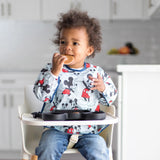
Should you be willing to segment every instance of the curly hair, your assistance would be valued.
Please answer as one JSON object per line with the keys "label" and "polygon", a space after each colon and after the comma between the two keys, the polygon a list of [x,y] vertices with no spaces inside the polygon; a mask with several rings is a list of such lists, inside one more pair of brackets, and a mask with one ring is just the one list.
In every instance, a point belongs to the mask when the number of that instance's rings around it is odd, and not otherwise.
{"label": "curly hair", "polygon": [[62,29],[67,28],[81,27],[85,27],[89,38],[89,45],[94,47],[94,51],[92,55],[88,56],[90,57],[94,57],[96,52],[100,52],[101,50],[102,37],[101,34],[101,28],[99,22],[96,18],[90,18],[87,13],[88,12],[84,12],[75,10],[71,10],[66,13],[62,13],[60,14],[60,18],[56,25],[58,31],[57,31],[55,40],[53,40],[54,43],[59,46],[60,38],[60,33]]}

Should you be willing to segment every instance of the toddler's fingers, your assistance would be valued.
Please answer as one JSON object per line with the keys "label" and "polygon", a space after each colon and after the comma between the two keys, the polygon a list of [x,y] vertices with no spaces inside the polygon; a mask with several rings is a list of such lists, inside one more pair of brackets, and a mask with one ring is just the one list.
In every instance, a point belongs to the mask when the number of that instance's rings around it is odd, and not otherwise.
{"label": "toddler's fingers", "polygon": [[96,90],[97,88],[98,87],[94,87],[90,88],[90,90]]}
{"label": "toddler's fingers", "polygon": [[57,57],[59,54],[60,56],[60,54],[56,52],[56,53],[53,54],[53,57]]}
{"label": "toddler's fingers", "polygon": [[52,59],[52,61],[56,60],[58,58],[59,54],[60,53],[54,53]]}
{"label": "toddler's fingers", "polygon": [[98,72],[97,75],[97,79],[102,79],[102,77]]}
{"label": "toddler's fingers", "polygon": [[87,77],[91,80],[95,79],[91,76]]}
{"label": "toddler's fingers", "polygon": [[57,52],[52,55],[55,56],[61,55]]}

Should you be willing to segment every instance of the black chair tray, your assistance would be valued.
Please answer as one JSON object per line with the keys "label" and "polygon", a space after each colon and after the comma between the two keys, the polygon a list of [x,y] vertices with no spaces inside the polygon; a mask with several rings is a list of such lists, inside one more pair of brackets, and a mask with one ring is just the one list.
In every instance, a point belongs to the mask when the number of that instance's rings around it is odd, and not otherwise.
{"label": "black chair tray", "polygon": [[96,112],[98,111],[92,112],[91,112],[87,110],[53,110],[55,111],[42,113],[38,112],[33,112],[32,114],[34,118],[41,118],[45,121],[57,121],[74,120],[101,120],[105,119],[106,115],[106,113],[102,111]]}

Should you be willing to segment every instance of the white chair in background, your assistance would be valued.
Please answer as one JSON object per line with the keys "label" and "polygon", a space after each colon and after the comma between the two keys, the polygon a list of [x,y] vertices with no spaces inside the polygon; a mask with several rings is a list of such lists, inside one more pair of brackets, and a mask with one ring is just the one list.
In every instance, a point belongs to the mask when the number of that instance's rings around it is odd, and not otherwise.
{"label": "white chair in background", "polygon": [[[32,126],[24,124],[22,120],[22,114],[25,113],[30,113],[40,111],[41,108],[43,104],[43,102],[40,102],[35,96],[33,92],[33,85],[29,85],[27,86],[26,86],[24,91],[25,93],[25,101],[23,105],[18,106],[18,110],[21,128],[22,136],[22,160],[37,160],[37,156],[35,154],[35,149],[38,145],[40,140],[41,135],[43,131],[43,127],[37,126]],[[113,160],[112,151],[112,145],[113,127],[115,125],[111,124],[104,130],[99,134],[105,139],[108,149],[109,147],[109,154],[110,160]],[[115,107],[116,106],[112,105],[108,107],[106,106],[101,106],[101,110],[105,111],[106,113],[111,115],[114,116],[115,114]],[[77,149],[72,148],[68,148],[64,153],[64,154],[68,154],[79,153]]]}

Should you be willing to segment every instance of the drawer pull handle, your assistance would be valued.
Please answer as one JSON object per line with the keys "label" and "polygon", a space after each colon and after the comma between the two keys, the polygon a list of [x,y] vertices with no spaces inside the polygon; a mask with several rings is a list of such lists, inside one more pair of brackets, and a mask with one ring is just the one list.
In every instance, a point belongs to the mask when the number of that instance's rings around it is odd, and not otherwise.
{"label": "drawer pull handle", "polygon": [[6,95],[3,95],[3,106],[6,107],[7,106],[7,102]]}
{"label": "drawer pull handle", "polygon": [[5,4],[1,3],[1,16],[4,16],[5,12],[4,11],[4,5]]}
{"label": "drawer pull handle", "polygon": [[11,5],[12,4],[8,3],[8,16],[11,16]]}
{"label": "drawer pull handle", "polygon": [[10,107],[13,107],[14,104],[13,95],[10,95]]}
{"label": "drawer pull handle", "polygon": [[11,83],[15,83],[15,80],[11,80],[7,79],[5,80],[4,78],[1,82],[6,84]]}

